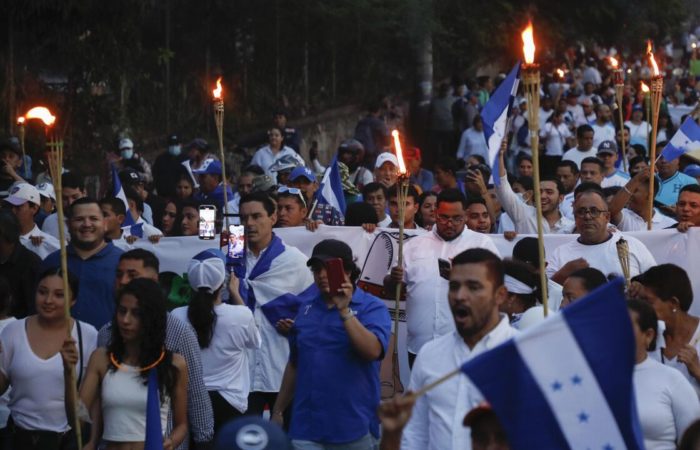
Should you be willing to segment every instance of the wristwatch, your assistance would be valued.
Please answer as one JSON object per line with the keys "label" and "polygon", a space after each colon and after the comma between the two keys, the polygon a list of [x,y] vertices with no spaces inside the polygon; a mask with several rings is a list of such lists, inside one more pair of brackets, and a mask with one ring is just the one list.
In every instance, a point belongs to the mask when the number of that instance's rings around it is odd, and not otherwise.
{"label": "wristwatch", "polygon": [[348,312],[345,314],[341,314],[341,318],[343,322],[345,322],[355,316],[356,316],[356,314],[352,309],[348,308]]}

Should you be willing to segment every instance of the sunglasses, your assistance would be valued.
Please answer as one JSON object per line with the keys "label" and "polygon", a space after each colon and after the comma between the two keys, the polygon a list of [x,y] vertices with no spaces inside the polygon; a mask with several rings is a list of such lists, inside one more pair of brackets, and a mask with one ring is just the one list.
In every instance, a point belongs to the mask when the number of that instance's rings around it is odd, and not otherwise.
{"label": "sunglasses", "polygon": [[307,206],[306,201],[306,200],[303,193],[299,188],[289,187],[283,185],[278,188],[278,194],[289,194],[294,196],[298,196],[301,200],[305,208]]}

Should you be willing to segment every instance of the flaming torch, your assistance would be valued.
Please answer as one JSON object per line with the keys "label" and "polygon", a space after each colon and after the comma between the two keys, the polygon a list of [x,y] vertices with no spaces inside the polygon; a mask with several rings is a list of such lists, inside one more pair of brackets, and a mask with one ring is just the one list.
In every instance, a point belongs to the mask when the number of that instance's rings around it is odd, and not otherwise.
{"label": "flaming torch", "polygon": [[539,65],[534,62],[535,56],[535,47],[532,22],[529,22],[527,28],[522,32],[523,50],[525,62],[522,66],[522,80],[528,106],[528,118],[532,153],[535,202],[537,213],[537,222],[539,254],[539,269],[544,315],[548,315],[548,299],[547,280],[545,270],[541,196],[540,192],[539,143],[539,120],[540,98],[540,78]]}
{"label": "flaming torch", "polygon": [[227,185],[225,157],[223,139],[224,106],[223,94],[223,90],[221,82],[222,77],[219,77],[216,82],[216,88],[212,90],[214,106],[214,117],[217,130],[220,154],[222,169],[222,178],[224,202],[223,210],[224,224],[224,230],[228,231],[227,203],[228,205],[227,192]]}
{"label": "flaming torch", "polygon": [[24,116],[17,117],[17,121],[19,136],[20,144],[22,155],[23,177],[26,178],[27,176],[26,152],[25,149],[25,124],[26,120]]}
{"label": "flaming torch", "polygon": [[609,59],[613,70],[613,80],[617,103],[618,108],[620,133],[621,133],[621,148],[623,159],[623,168],[626,173],[628,170],[628,160],[626,148],[626,143],[624,137],[624,121],[622,105],[623,105],[625,75],[616,58],[610,55]]}
{"label": "flaming torch", "polygon": [[650,165],[649,192],[649,208],[647,220],[647,227],[650,231],[652,227],[652,219],[654,212],[653,202],[654,198],[653,191],[656,160],[656,139],[659,115],[663,86],[663,77],[659,70],[657,63],[655,60],[651,45],[651,41],[647,41],[647,54],[649,58],[649,62],[652,69],[652,76],[650,81],[651,95],[651,121],[652,129],[650,143]]}
{"label": "flaming torch", "polygon": [[[640,87],[642,92],[644,96],[644,100],[646,115],[646,119],[647,123],[651,123],[651,111],[650,94],[650,90],[648,85],[642,81],[641,82]],[[651,135],[647,126],[647,149],[651,149]]]}
{"label": "flaming torch", "polygon": [[[409,179],[403,156],[399,133],[397,130],[393,130],[392,134],[396,154],[399,166],[397,198],[398,206],[399,237],[398,246],[398,267],[403,267],[403,252],[404,232],[405,210],[409,184]],[[396,286],[395,307],[395,331],[398,335],[399,312],[402,284],[398,282]]]}

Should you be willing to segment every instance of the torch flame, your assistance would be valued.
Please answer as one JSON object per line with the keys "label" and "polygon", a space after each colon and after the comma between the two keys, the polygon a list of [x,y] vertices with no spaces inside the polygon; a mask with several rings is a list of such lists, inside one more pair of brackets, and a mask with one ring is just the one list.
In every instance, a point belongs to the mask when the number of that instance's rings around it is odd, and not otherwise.
{"label": "torch flame", "polygon": [[655,60],[654,55],[652,49],[652,45],[650,40],[648,40],[647,43],[647,53],[654,77],[658,77],[660,74],[658,66]]}
{"label": "torch flame", "polygon": [[612,56],[609,57],[609,58],[611,65],[613,69],[617,69],[618,67],[618,60]]}
{"label": "torch flame", "polygon": [[31,109],[25,114],[25,119],[38,119],[44,122],[45,126],[50,126],[55,123],[56,117],[52,115],[49,109],[43,106],[39,106]]}
{"label": "torch flame", "polygon": [[24,124],[26,119],[24,118],[26,117],[21,116],[17,118],[17,124],[22,125]]}
{"label": "torch flame", "polygon": [[393,136],[397,159],[399,164],[399,170],[400,174],[405,175],[407,171],[404,161],[401,145],[399,137],[399,132],[396,130],[392,130],[392,136]]}
{"label": "torch flame", "polygon": [[221,77],[219,77],[216,82],[216,87],[217,88],[212,91],[213,93],[214,99],[219,99],[221,98],[223,89],[221,83]]}
{"label": "torch flame", "polygon": [[641,82],[641,89],[644,94],[648,93],[650,89],[649,88],[644,82]]}
{"label": "torch flame", "polygon": [[523,42],[523,51],[526,64],[531,64],[534,62],[535,50],[535,45],[533,35],[533,27],[531,21],[529,21],[528,25],[521,35]]}
{"label": "torch flame", "polygon": [[563,79],[565,74],[565,73],[562,69],[558,68],[560,69],[557,69],[557,73],[560,78]]}

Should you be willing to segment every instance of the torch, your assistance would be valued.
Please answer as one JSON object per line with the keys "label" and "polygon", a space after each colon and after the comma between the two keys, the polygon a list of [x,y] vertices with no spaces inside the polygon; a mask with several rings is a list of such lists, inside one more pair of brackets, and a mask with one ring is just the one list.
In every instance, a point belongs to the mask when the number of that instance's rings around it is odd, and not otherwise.
{"label": "torch", "polygon": [[[57,118],[45,107],[33,108],[25,115],[26,119],[36,118],[43,121],[48,139],[48,164],[53,183],[56,197],[60,201],[56,201],[59,233],[61,269],[64,295],[64,314],[67,324],[67,336],[71,337],[71,322],[70,307],[73,293],[71,292],[68,280],[67,253],[65,234],[65,214],[63,209],[62,194],[63,150],[63,140],[58,137],[56,132],[51,132]],[[75,430],[78,448],[82,449],[82,440],[81,429],[78,411],[78,396],[76,382],[75,368],[71,366],[69,371],[70,385],[69,395],[73,398],[75,407]]]}
{"label": "torch", "polygon": [[522,32],[523,48],[525,63],[522,67],[522,79],[528,106],[528,125],[530,134],[532,154],[535,202],[537,217],[538,244],[539,250],[539,271],[545,318],[548,313],[548,299],[547,280],[545,270],[541,196],[540,189],[539,144],[540,75],[539,66],[534,62],[535,48],[532,23],[529,22],[527,28]]}
{"label": "torch", "polygon": [[224,106],[223,95],[223,89],[221,83],[221,77],[219,77],[216,82],[216,87],[213,91],[214,113],[215,122],[217,130],[222,170],[222,180],[224,204],[223,209],[224,225],[224,229],[228,231],[227,202],[228,204],[227,193],[227,185],[225,157],[223,139]]}
{"label": "torch", "polygon": [[[648,86],[642,80],[641,85],[641,90],[644,95],[644,100],[646,113],[646,117],[647,123],[651,123],[651,115],[650,90]],[[647,149],[651,149],[651,135],[649,134],[649,130],[647,127]]]}
{"label": "torch", "polygon": [[651,86],[651,114],[652,128],[650,144],[650,168],[648,205],[649,205],[647,225],[649,231],[652,227],[652,219],[654,212],[653,202],[654,198],[653,190],[654,182],[656,159],[656,138],[658,122],[663,86],[663,76],[661,75],[653,54],[650,41],[648,41],[647,48],[647,52],[652,70],[652,77],[650,82]]}
{"label": "torch", "polygon": [[25,139],[25,122],[26,120],[24,116],[21,116],[17,118],[18,131],[22,156],[23,177],[27,179],[27,166],[26,162]]}
{"label": "torch", "polygon": [[[398,247],[398,267],[403,267],[404,222],[405,218],[405,210],[409,184],[409,179],[403,156],[399,133],[397,130],[393,130],[392,133],[397,158],[399,166],[397,197],[398,207],[399,236]],[[402,283],[397,283],[395,297],[395,315],[394,319],[395,325],[395,332],[398,337],[399,312]]]}
{"label": "torch", "polygon": [[609,57],[613,70],[613,80],[618,108],[619,123],[621,138],[621,147],[623,162],[623,168],[625,172],[628,172],[628,160],[626,148],[626,144],[624,134],[623,100],[624,96],[624,73],[623,69],[619,67],[619,64],[616,58],[611,56]]}

